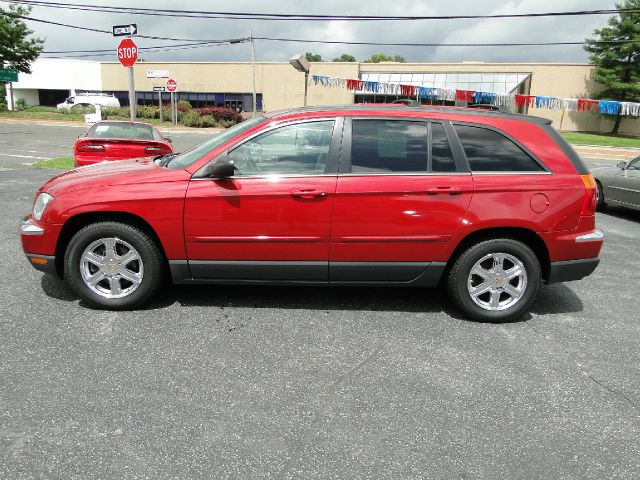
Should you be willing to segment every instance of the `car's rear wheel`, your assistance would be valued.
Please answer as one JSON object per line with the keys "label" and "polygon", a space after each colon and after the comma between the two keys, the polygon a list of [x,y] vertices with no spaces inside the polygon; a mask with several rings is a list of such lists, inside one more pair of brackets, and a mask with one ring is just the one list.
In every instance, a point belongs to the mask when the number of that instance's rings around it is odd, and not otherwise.
{"label": "car's rear wheel", "polygon": [[604,210],[605,206],[603,188],[600,182],[598,180],[596,183],[596,211],[600,211]]}
{"label": "car's rear wheel", "polygon": [[127,224],[112,222],[101,222],[86,226],[75,234],[69,243],[65,256],[65,277],[75,292],[88,303],[94,306],[107,309],[119,310],[136,308],[149,301],[161,286],[164,274],[164,265],[162,253],[154,241],[142,230]]}
{"label": "car's rear wheel", "polygon": [[456,305],[466,314],[475,319],[485,321],[506,321],[517,317],[527,311],[536,298],[542,282],[541,268],[535,253],[525,244],[516,240],[505,238],[498,238],[480,242],[470,247],[461,254],[450,269],[448,280],[449,295]]}

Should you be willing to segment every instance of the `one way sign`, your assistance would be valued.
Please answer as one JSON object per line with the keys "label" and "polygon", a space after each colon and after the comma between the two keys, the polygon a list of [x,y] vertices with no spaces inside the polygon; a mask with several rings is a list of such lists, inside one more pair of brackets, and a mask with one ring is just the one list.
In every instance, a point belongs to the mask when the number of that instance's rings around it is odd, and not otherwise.
{"label": "one way sign", "polygon": [[137,24],[129,24],[127,25],[119,25],[113,26],[113,37],[124,36],[129,36],[137,34]]}

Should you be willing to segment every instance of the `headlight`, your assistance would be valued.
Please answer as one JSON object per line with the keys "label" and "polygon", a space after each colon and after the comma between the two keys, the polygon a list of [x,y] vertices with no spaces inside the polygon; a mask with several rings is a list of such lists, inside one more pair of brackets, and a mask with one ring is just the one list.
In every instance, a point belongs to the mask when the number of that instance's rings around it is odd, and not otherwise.
{"label": "headlight", "polygon": [[51,195],[47,193],[41,193],[38,197],[34,205],[33,210],[33,219],[40,220],[47,206],[53,199]]}

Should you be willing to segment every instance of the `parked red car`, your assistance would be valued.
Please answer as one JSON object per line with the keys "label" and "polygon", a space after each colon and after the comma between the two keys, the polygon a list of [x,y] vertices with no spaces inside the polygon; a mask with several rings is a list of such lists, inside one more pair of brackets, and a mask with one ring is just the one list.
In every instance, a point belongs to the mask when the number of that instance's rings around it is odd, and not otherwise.
{"label": "parked red car", "polygon": [[94,124],[85,134],[77,139],[74,146],[74,160],[76,166],[82,166],[109,161],[125,160],[135,158],[169,154],[173,152],[171,140],[162,136],[153,125],[140,122],[114,121],[102,121]]}
{"label": "parked red car", "polygon": [[604,235],[595,227],[595,181],[581,160],[545,119],[490,111],[455,108],[366,105],[310,108],[278,112],[248,120],[179,155],[127,161],[69,171],[50,180],[38,190],[32,213],[21,224],[23,248],[30,262],[39,270],[64,276],[80,297],[90,304],[107,309],[135,309],[152,298],[169,272],[174,283],[436,287],[443,282],[456,305],[470,317],[497,322],[520,315],[532,305],[543,283],[581,279],[595,270]]}

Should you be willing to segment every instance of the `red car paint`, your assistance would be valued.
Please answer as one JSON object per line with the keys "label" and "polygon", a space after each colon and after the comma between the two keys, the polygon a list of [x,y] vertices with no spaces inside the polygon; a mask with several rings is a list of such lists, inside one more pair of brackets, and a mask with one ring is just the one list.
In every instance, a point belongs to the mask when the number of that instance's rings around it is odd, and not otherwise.
{"label": "red car paint", "polygon": [[[55,197],[39,222],[29,215],[28,221],[45,231],[42,235],[21,235],[26,255],[60,257],[71,235],[90,218],[94,221],[110,214],[125,214],[147,224],[160,243],[168,262],[217,261],[238,261],[385,262],[449,262],[464,241],[488,231],[515,230],[540,241],[542,269],[547,272],[554,262],[597,258],[603,241],[599,239],[576,243],[576,238],[595,231],[593,201],[595,190],[589,189],[567,152],[543,125],[517,116],[455,108],[390,108],[374,105],[357,108],[310,109],[270,114],[263,122],[211,150],[184,169],[167,169],[148,160],[134,160],[73,170],[53,178],[39,189]],[[510,136],[535,155],[547,167],[547,172],[462,174],[432,173],[425,175],[353,175],[337,173],[314,176],[268,176],[211,180],[193,176],[210,161],[254,134],[274,126],[316,118],[354,118],[376,117],[457,122],[490,127]]]}
{"label": "red car paint", "polygon": [[[164,155],[174,152],[170,142],[163,138],[153,125],[140,122],[123,122],[105,121],[96,123],[87,133],[88,134],[77,139],[74,146],[74,161],[76,166],[84,166],[104,162],[124,160],[135,158]],[[106,125],[117,125],[120,131],[126,132],[126,128],[135,128],[143,131],[147,135],[138,135],[143,138],[132,138],[105,136],[98,136],[92,133]]]}

